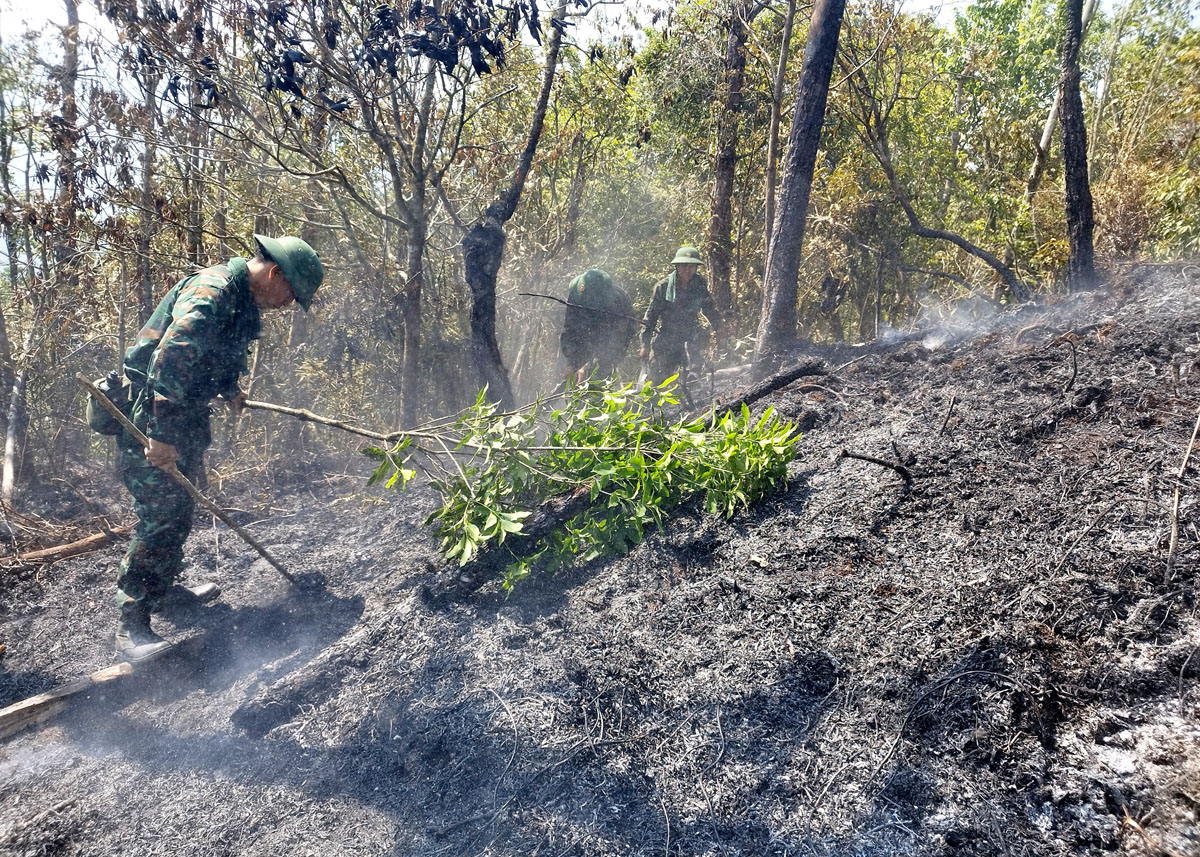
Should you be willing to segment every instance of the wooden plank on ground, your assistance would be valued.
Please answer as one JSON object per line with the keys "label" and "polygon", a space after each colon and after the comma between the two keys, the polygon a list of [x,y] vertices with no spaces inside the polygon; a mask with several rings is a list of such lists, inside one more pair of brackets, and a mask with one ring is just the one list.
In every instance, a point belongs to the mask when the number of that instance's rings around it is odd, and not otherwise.
{"label": "wooden plank on ground", "polygon": [[64,708],[70,698],[101,684],[115,680],[132,673],[132,666],[127,663],[121,663],[98,671],[88,676],[19,702],[0,710],[0,739],[4,739],[26,728],[40,723],[55,715]]}

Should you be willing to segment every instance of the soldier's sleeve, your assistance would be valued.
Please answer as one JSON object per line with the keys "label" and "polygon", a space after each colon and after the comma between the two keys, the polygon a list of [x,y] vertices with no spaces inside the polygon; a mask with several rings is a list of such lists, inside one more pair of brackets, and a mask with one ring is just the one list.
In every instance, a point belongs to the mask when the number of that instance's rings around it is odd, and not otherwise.
{"label": "soldier's sleeve", "polygon": [[579,295],[577,289],[573,287],[569,289],[567,297],[568,305],[565,309],[563,326],[560,338],[560,350],[567,362],[575,369],[586,360],[586,346],[587,334],[586,325],[588,312],[571,305],[579,302]]}
{"label": "soldier's sleeve", "polygon": [[711,291],[706,289],[704,297],[702,301],[701,310],[708,321],[714,332],[719,330],[723,324],[723,319]]}
{"label": "soldier's sleeve", "polygon": [[617,299],[615,307],[615,311],[627,317],[620,320],[620,330],[622,338],[621,347],[622,351],[628,347],[628,343],[633,339],[640,325],[636,319],[635,310],[632,300],[626,291],[619,289],[617,293]]}
{"label": "soldier's sleeve", "polygon": [[643,324],[641,334],[641,343],[643,347],[649,348],[665,302],[663,295],[663,284],[658,284],[654,289],[650,303],[643,318]]}
{"label": "soldier's sleeve", "polygon": [[210,280],[197,278],[181,290],[173,309],[170,322],[151,358],[148,370],[148,386],[153,395],[153,412],[147,424],[147,436],[168,443],[177,444],[189,427],[191,412],[197,405],[196,398],[208,385],[207,375],[211,369],[211,355],[217,351],[226,332],[217,300],[221,289]]}

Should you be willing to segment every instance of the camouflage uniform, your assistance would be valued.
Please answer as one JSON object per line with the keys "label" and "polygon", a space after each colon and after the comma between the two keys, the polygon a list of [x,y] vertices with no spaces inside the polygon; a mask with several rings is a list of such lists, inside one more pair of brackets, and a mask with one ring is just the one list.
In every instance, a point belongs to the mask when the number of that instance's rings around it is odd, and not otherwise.
{"label": "camouflage uniform", "polygon": [[[124,357],[124,371],[132,386],[132,422],[149,437],[177,447],[177,469],[193,481],[201,469],[203,454],[211,441],[209,401],[216,395],[235,396],[239,375],[246,370],[247,349],[261,331],[259,310],[251,295],[246,260],[234,257],[225,265],[206,268],[181,280],[163,299]],[[118,438],[122,479],[133,497],[138,524],[118,576],[118,606],[133,602],[152,612],[182,570],[182,547],[191,529],[194,504],[189,495],[167,473],[146,460],[144,447],[124,431]]]}
{"label": "camouflage uniform", "polygon": [[572,372],[595,362],[597,375],[602,378],[611,375],[625,355],[637,326],[632,300],[624,290],[614,284],[607,273],[598,269],[591,269],[570,282],[560,342],[560,349]]}
{"label": "camouflage uniform", "polygon": [[703,275],[695,272],[685,288],[675,286],[675,272],[669,277],[657,284],[643,319],[642,346],[652,350],[652,373],[656,379],[661,380],[689,366],[689,353],[693,362],[704,344],[705,336],[698,317],[702,312],[715,332],[721,327],[722,319]]}

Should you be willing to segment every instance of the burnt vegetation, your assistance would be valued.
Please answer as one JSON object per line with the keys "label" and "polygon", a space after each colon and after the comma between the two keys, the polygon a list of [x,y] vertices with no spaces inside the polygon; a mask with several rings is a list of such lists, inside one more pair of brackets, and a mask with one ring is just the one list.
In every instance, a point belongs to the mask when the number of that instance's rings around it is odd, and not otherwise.
{"label": "burnt vegetation", "polygon": [[[423,491],[392,496],[385,505],[329,507],[300,494],[256,532],[297,571],[323,571],[328,587],[317,594],[293,594],[216,531],[202,530],[194,547],[198,572],[219,573],[231,589],[223,606],[210,607],[172,663],[76,706],[48,729],[5,745],[5,849],[53,841],[62,853],[127,853],[127,833],[94,822],[96,813],[160,832],[162,853],[228,847],[237,853],[303,848],[319,838],[331,853],[825,854],[886,853],[1189,854],[1194,848],[1197,774],[1195,592],[1198,553],[1195,461],[1178,476],[1200,393],[1200,285],[1194,265],[1137,273],[1127,294],[1097,293],[964,328],[922,329],[886,347],[829,349],[824,372],[802,376],[761,400],[806,430],[787,487],[727,521],[687,505],[629,555],[526,581],[507,597],[492,583],[472,595],[431,604],[420,591],[443,576],[433,536],[420,524],[435,502]],[[112,547],[98,558],[65,560],[50,573],[10,572],[2,694],[13,700],[108,662],[105,614],[93,600],[120,551]],[[1187,499],[1172,511],[1177,485]]]}
{"label": "burnt vegetation", "polygon": [[[1194,2],[980,0],[943,15],[885,0],[700,0],[639,4],[583,0],[252,0],[63,0],[51,18],[0,35],[0,708],[35,702],[0,724],[0,855],[259,854],[546,855],[979,855],[1180,857],[1200,853],[1200,448],[1200,52]],[[154,622],[177,646],[155,663],[113,666],[113,580],[133,524],[111,440],[89,431],[77,382],[111,373],[163,294],[188,271],[254,252],[253,234],[300,236],[319,253],[326,276],[311,310],[267,317],[240,382],[254,406],[242,415],[220,413],[195,489],[224,511],[196,513],[184,581],[217,580],[223,597]],[[671,388],[629,349],[615,378],[563,385],[562,296],[579,272],[602,267],[642,315],[676,248],[696,244],[721,319],[686,344],[690,369]]]}

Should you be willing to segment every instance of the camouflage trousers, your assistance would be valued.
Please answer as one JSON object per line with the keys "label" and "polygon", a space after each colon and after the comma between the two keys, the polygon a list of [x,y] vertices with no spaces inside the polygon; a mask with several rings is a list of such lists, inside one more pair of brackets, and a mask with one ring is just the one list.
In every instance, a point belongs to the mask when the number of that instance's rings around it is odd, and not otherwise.
{"label": "camouflage trousers", "polygon": [[[150,464],[145,458],[144,447],[127,433],[117,435],[122,479],[133,498],[137,520],[132,540],[118,572],[116,600],[118,607],[132,601],[153,612],[181,572],[183,564],[183,546],[192,528],[194,502],[186,491],[166,472]],[[195,414],[194,429],[190,436],[175,445],[179,454],[177,465],[180,472],[194,482],[202,466],[203,454],[211,440],[208,409],[206,405]],[[147,416],[141,395],[134,401],[132,421],[144,431]]]}
{"label": "camouflage trousers", "polygon": [[651,377],[656,384],[677,373],[682,375],[687,369],[689,365],[688,344],[682,341],[674,340],[663,340],[661,338],[653,343],[651,358]]}

